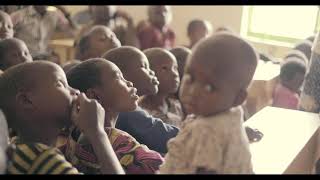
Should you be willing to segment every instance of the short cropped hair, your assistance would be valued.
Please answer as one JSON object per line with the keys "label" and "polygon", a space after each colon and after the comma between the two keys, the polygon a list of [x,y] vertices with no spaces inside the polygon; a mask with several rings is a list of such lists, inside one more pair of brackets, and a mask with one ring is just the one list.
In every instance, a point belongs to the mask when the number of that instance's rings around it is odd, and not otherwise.
{"label": "short cropped hair", "polygon": [[296,73],[300,73],[305,74],[306,72],[306,65],[297,58],[296,57],[293,57],[289,58],[282,64],[280,72],[280,80],[283,81],[288,81],[292,80],[292,79]]}

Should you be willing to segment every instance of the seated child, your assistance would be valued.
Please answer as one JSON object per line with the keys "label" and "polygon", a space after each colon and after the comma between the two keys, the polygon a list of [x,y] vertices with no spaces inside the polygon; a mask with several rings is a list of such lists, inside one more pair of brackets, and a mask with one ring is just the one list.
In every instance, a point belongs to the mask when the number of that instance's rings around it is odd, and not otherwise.
{"label": "seated child", "polygon": [[62,67],[65,73],[66,73],[72,68],[77,65],[81,63],[81,61],[79,60],[73,60],[69,61],[66,63],[62,65]]}
{"label": "seated child", "polygon": [[59,54],[58,54],[54,51],[50,51],[52,52],[37,54],[33,55],[33,61],[43,60],[48,61],[55,63],[59,65],[61,65],[61,60]]}
{"label": "seated child", "polygon": [[[148,147],[137,142],[132,136],[125,132],[115,128],[115,126],[119,112],[134,111],[137,107],[137,101],[139,97],[136,94],[137,90],[134,88],[132,83],[124,79],[121,72],[117,66],[111,62],[101,58],[94,58],[81,63],[70,70],[67,74],[68,81],[72,87],[79,89],[82,92],[86,93],[89,98],[97,100],[104,107],[106,115],[105,118],[105,130],[107,133],[113,148],[120,162],[126,173],[131,174],[152,174],[158,170],[163,161],[163,159],[159,153],[148,149]],[[96,156],[92,149],[93,146],[87,141],[85,136],[76,128],[72,129],[68,140],[64,150],[66,158],[80,170],[85,173],[94,174],[100,173],[100,167],[96,158]]]}
{"label": "seated child", "polygon": [[11,18],[6,12],[0,10],[0,26],[1,24],[0,31],[0,39],[12,38],[14,33],[13,28],[13,26]]}
{"label": "seated child", "polygon": [[179,47],[176,47],[170,50],[170,51],[175,57],[177,61],[178,65],[178,71],[180,79],[181,81],[182,79],[182,77],[184,73],[184,69],[187,59],[187,57],[191,54],[191,50],[188,48],[181,46],[177,46]]}
{"label": "seated child", "polygon": [[257,54],[251,45],[236,35],[220,32],[222,33],[216,33],[210,37],[200,42],[192,49],[192,53],[187,63],[180,91],[180,98],[184,107],[188,114],[194,114],[186,119],[181,130],[177,136],[168,142],[168,152],[165,157],[165,162],[160,168],[160,172],[166,174],[182,174],[205,173],[232,174],[241,174],[252,173],[251,155],[249,148],[249,143],[243,125],[243,113],[239,107],[244,101],[247,95],[247,89],[253,77],[257,64]]}
{"label": "seated child", "polygon": [[189,23],[187,29],[187,35],[189,39],[190,43],[188,47],[191,48],[200,40],[209,36],[212,32],[212,26],[210,22],[206,20],[196,19],[195,19],[190,22]]}
{"label": "seated child", "polygon": [[6,165],[7,161],[6,154],[9,141],[9,139],[8,128],[6,119],[2,111],[0,109],[0,174],[4,174],[6,169]]}
{"label": "seated child", "polygon": [[309,61],[310,61],[311,55],[311,51],[312,45],[313,43],[308,40],[305,40],[301,42],[295,45],[296,46],[292,49],[297,50],[298,50],[304,53],[306,56],[308,60]]}
{"label": "seated child", "polygon": [[104,26],[99,25],[95,26],[87,33],[82,37],[76,47],[75,53],[75,58],[82,61],[92,58],[95,58],[100,57],[107,51],[113,48],[120,47],[121,45],[120,41],[118,40],[116,36],[109,28],[105,26]]}
{"label": "seated child", "polygon": [[298,59],[299,58],[292,57],[290,58],[289,58],[282,64],[280,72],[280,81],[275,88],[273,96],[273,105],[274,107],[278,107],[290,109],[298,109],[299,96],[300,92],[300,87],[302,86],[305,76],[306,72],[306,68],[305,64]]}
{"label": "seated child", "polygon": [[58,149],[52,146],[55,141],[62,127],[73,124],[79,128],[88,138],[93,145],[94,150],[98,156],[102,169],[104,173],[124,173],[118,161],[115,161],[116,158],[106,134],[103,129],[104,119],[104,110],[98,102],[88,99],[83,93],[79,95],[79,91],[72,88],[68,85],[65,74],[59,66],[53,63],[44,61],[38,61],[16,65],[6,70],[0,77],[0,107],[3,111],[8,121],[8,126],[12,128],[17,132],[18,136],[15,143],[15,147],[11,152],[7,169],[7,174],[75,174],[79,173],[64,157]]}
{"label": "seated child", "polygon": [[[134,46],[138,47],[138,43],[139,43],[137,38],[133,20],[131,16],[125,12],[120,10],[119,9],[118,11],[116,6],[104,5],[102,5],[97,6],[89,6],[91,15],[92,17],[92,21],[85,25],[80,31],[77,39],[87,32],[94,26],[98,25],[102,25],[107,27],[111,29],[116,35],[117,37],[120,41],[122,45],[127,45]],[[75,44],[76,42],[77,44],[78,40],[76,40]]]}
{"label": "seated child", "polygon": [[160,48],[151,48],[144,51],[149,61],[151,69],[154,71],[160,83],[159,86],[159,92],[155,95],[148,95],[141,98],[138,104],[145,110],[155,117],[162,119],[166,123],[174,125],[178,127],[181,125],[182,119],[184,115],[182,111],[181,105],[179,101],[169,97],[173,94],[177,92],[180,82],[176,58],[175,59],[174,55],[167,50]]}
{"label": "seated child", "polygon": [[175,44],[176,37],[174,31],[170,28],[169,24],[171,23],[172,17],[171,7],[169,6],[148,6],[148,21],[150,22],[143,24],[146,25],[138,29],[140,30],[137,34],[140,44],[140,48],[143,50],[149,48],[155,47],[159,47],[169,49],[173,48]]}
{"label": "seated child", "polygon": [[308,67],[309,61],[307,58],[307,56],[302,52],[298,50],[292,50],[288,52],[288,54],[282,59],[285,61],[291,58],[292,57],[297,58],[303,62],[306,66],[307,67]]}
{"label": "seated child", "polygon": [[21,63],[28,62],[32,62],[33,60],[25,43],[21,40],[14,38],[9,38],[1,41],[0,42],[0,69],[4,71],[5,70],[10,67]]}
{"label": "seated child", "polygon": [[[120,113],[115,127],[126,132],[133,136],[139,142],[146,145],[150,148],[160,153],[166,153],[167,149],[166,145],[168,140],[173,137],[175,137],[179,130],[174,126],[165,123],[160,119],[155,118],[150,115],[145,111],[139,107],[135,111],[129,112],[122,112]],[[158,91],[158,87],[159,83],[156,77],[154,72],[149,67],[149,63],[147,58],[143,52],[136,48],[128,46],[122,46],[124,47],[115,48],[109,51],[105,54],[102,57],[116,64],[122,72],[124,76],[124,78],[132,82],[137,89],[137,93],[140,97],[150,95],[155,95]]]}

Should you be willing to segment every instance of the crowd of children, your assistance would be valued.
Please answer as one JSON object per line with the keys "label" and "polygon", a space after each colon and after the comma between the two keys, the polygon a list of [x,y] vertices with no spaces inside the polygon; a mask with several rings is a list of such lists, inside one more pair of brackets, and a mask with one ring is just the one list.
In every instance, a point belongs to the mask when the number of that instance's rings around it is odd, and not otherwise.
{"label": "crowd of children", "polygon": [[[227,27],[219,27],[214,30],[209,21],[201,19],[193,19],[187,27],[187,35],[190,41],[189,45],[177,47],[175,31],[170,27],[172,17],[171,6],[149,6],[147,10],[148,18],[135,26],[132,17],[115,6],[91,6],[73,19],[85,25],[76,33],[77,28],[63,8],[48,12],[47,6],[27,6],[15,11],[10,15],[0,10],[0,168],[0,173],[11,174],[181,174],[253,174],[249,144],[260,139],[263,134],[243,125],[244,117],[243,106],[248,94],[247,90],[252,80],[258,61],[268,61],[272,58],[256,51],[253,46]],[[312,42],[315,37],[311,37],[296,45],[283,59],[278,83],[274,89],[272,106],[294,109],[299,109],[299,98],[310,63]],[[47,45],[56,30],[63,30],[75,39],[75,58],[62,65],[60,57]]]}

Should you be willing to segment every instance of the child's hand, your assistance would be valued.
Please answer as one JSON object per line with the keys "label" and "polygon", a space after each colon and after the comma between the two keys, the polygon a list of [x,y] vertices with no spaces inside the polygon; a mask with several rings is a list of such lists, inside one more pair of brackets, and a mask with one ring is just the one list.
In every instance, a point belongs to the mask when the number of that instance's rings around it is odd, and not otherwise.
{"label": "child's hand", "polygon": [[84,93],[81,93],[78,97],[77,101],[73,104],[72,112],[71,117],[73,123],[86,135],[90,137],[95,135],[100,132],[104,131],[104,127],[105,113],[104,108],[95,100],[88,99]]}
{"label": "child's hand", "polygon": [[246,133],[248,137],[250,143],[260,141],[263,136],[263,132],[262,134],[259,130],[250,128],[251,127],[245,127]]}

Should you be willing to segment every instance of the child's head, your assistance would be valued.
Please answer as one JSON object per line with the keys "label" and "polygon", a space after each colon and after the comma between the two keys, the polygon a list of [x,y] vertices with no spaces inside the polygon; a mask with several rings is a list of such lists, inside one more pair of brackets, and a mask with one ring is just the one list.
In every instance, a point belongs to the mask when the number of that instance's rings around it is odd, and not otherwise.
{"label": "child's head", "polygon": [[131,82],[124,79],[122,73],[118,67],[113,63],[102,58],[94,58],[83,62],[77,65],[70,70],[67,74],[68,81],[72,87],[78,89],[82,92],[86,93],[88,98],[95,99],[99,102],[106,111],[121,112],[132,111],[136,109],[137,105],[138,96],[136,94],[136,90]]}
{"label": "child's head", "polygon": [[0,69],[4,71],[5,70],[10,67],[21,63],[28,62],[32,62],[33,60],[25,43],[22,41],[18,39],[14,38],[10,38],[0,41]]}
{"label": "child's head", "polygon": [[308,40],[305,40],[301,42],[295,45],[296,46],[292,49],[297,50],[298,50],[304,53],[306,56],[308,60],[309,61],[310,61],[311,55],[311,51],[312,45],[313,43]]}
{"label": "child's head", "polygon": [[290,57],[282,64],[280,72],[280,80],[281,84],[294,92],[299,92],[299,90],[304,80],[306,72],[306,67],[304,63],[298,58],[294,57]]}
{"label": "child's head", "polygon": [[25,138],[34,136],[41,137],[45,133],[46,135],[59,132],[60,129],[71,124],[71,114],[72,106],[76,99],[79,92],[68,86],[67,80],[64,71],[56,64],[45,61],[34,61],[36,62],[25,63],[17,65],[6,70],[0,77],[0,106],[7,118],[9,127],[13,128],[17,133]]}
{"label": "child's head", "polygon": [[170,52],[169,51],[162,48],[151,48],[143,51],[148,59],[150,64],[150,68],[154,71],[160,83],[159,85],[159,89],[158,93],[160,93],[164,95],[167,95],[172,94],[177,92],[180,82],[178,70],[178,65],[175,56]]}
{"label": "child's head", "polygon": [[211,23],[205,20],[195,19],[196,20],[192,20],[188,25],[187,30],[187,34],[190,40],[191,45],[193,45],[203,38],[205,38],[209,36],[212,32],[212,27]]}
{"label": "child's head", "polygon": [[157,27],[161,27],[160,28],[167,26],[171,23],[172,19],[172,15],[171,8],[170,6],[148,6],[148,17],[151,24]]}
{"label": "child's head", "polygon": [[90,12],[93,20],[100,22],[107,22],[111,19],[113,19],[113,18],[116,13],[116,6],[104,5],[98,5],[94,6],[90,6]]}
{"label": "child's head", "polygon": [[105,54],[102,57],[112,62],[117,65],[122,72],[124,76],[124,78],[132,82],[137,89],[139,96],[148,95],[155,95],[158,91],[158,87],[159,83],[157,78],[155,75],[154,71],[151,70],[149,66],[149,62],[145,54],[138,49],[134,47],[126,46],[116,48],[109,51]]}
{"label": "child's head", "polygon": [[120,42],[117,38],[113,31],[111,31],[108,27],[100,25],[96,25],[98,26],[95,26],[87,33],[81,38],[76,48],[76,58],[80,60],[85,60],[87,59],[100,57],[106,52],[111,49],[122,46]]}
{"label": "child's head", "polygon": [[11,18],[6,12],[0,10],[0,39],[12,38],[14,33],[13,28],[13,26]]}
{"label": "child's head", "polygon": [[73,60],[69,61],[63,65],[62,66],[63,69],[66,74],[71,68],[72,68],[77,65],[81,63],[81,61],[79,60]]}
{"label": "child's head", "polygon": [[61,60],[59,55],[56,52],[52,51],[53,52],[45,53],[37,54],[33,55],[33,61],[40,61],[38,60],[49,61],[55,63],[59,65],[61,64]]}
{"label": "child's head", "polygon": [[291,52],[290,50],[286,56],[285,56],[283,60],[285,61],[290,60],[291,57],[294,57],[302,61],[306,66],[307,68],[309,63],[309,62],[306,55],[300,51],[298,50],[291,50]]}
{"label": "child's head", "polygon": [[176,58],[178,65],[178,70],[180,79],[181,81],[184,72],[184,68],[187,60],[187,57],[191,54],[191,50],[188,48],[181,46],[177,47],[176,47],[170,50],[170,51]]}
{"label": "child's head", "polygon": [[189,57],[185,68],[185,72],[180,89],[180,99],[184,107],[188,114],[194,114],[206,116],[213,115],[227,110],[231,108],[242,104],[247,96],[247,88],[250,83],[255,71],[257,64],[257,55],[253,47],[248,43],[239,37],[230,33],[216,33],[210,37],[199,42],[193,50],[191,55]]}

